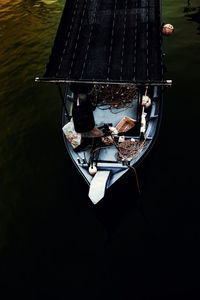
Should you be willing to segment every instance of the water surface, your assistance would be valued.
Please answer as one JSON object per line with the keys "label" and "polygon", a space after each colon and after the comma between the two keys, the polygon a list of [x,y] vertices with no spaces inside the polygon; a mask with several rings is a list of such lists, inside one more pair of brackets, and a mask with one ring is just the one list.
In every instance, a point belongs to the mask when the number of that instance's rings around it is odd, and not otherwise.
{"label": "water surface", "polygon": [[[113,188],[97,210],[93,208],[87,197],[88,187],[77,172],[64,149],[61,131],[61,103],[55,86],[34,84],[34,78],[43,74],[50,53],[65,1],[61,0],[0,0],[0,64],[0,167],[1,173],[0,224],[0,248],[2,255],[2,276],[5,282],[22,287],[30,285],[34,277],[35,288],[59,282],[61,288],[68,275],[72,288],[84,289],[91,283],[96,294],[97,281],[108,288],[115,286],[116,295],[118,290],[115,283],[119,281],[127,263],[132,265],[134,270],[144,270],[144,262],[152,266],[150,256],[162,259],[161,254],[168,248],[168,257],[174,257],[178,260],[187,253],[191,253],[191,249],[183,245],[185,240],[195,247],[199,225],[199,204],[194,195],[198,185],[194,175],[198,158],[197,153],[200,103],[199,98],[200,35],[199,0],[179,1],[169,0],[163,1],[163,21],[174,24],[176,32],[170,37],[164,37],[165,62],[167,67],[166,77],[173,80],[173,87],[165,91],[163,119],[159,137],[153,151],[138,171],[143,192],[140,201],[136,192],[134,175],[119,184],[119,188]],[[157,268],[158,273],[170,267],[170,260],[166,259],[163,267]],[[138,271],[138,277],[132,274],[138,284],[143,277]],[[175,284],[181,287],[183,280]],[[122,269],[118,274],[117,266]],[[100,300],[104,296],[99,294]],[[96,295],[93,299],[99,299]]]}

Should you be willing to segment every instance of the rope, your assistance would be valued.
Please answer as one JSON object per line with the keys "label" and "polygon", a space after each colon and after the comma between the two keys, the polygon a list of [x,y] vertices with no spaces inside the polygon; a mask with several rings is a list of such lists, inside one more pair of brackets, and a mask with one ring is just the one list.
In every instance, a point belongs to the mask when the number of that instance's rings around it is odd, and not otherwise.
{"label": "rope", "polygon": [[141,196],[141,191],[139,181],[138,175],[136,169],[137,168],[132,167],[134,166],[128,165],[129,168],[133,169],[133,170],[135,174],[136,182],[138,190],[139,195]]}
{"label": "rope", "polygon": [[146,144],[145,140],[143,141],[138,140],[134,141],[134,142],[129,139],[128,139],[123,142],[119,143],[117,143],[117,148],[119,153],[118,154],[119,158],[125,159],[129,161],[135,158],[140,154],[142,150],[146,148]]}
{"label": "rope", "polygon": [[83,23],[84,17],[86,10],[88,0],[85,0],[85,4],[84,5],[82,14],[81,19],[81,20],[78,33],[75,46],[73,55],[69,71],[69,76],[71,75],[73,64],[74,66],[74,62],[77,48],[79,39],[80,37],[80,33],[82,29],[82,25]]}
{"label": "rope", "polygon": [[147,96],[148,86],[146,86],[145,92],[145,96]]}
{"label": "rope", "polygon": [[125,42],[126,26],[127,20],[127,8],[128,0],[126,0],[125,4],[124,19],[123,37],[122,46],[121,60],[120,64],[121,62],[120,73],[121,71],[120,78],[122,81],[123,65],[124,58]]}
{"label": "rope", "polygon": [[[123,159],[123,160],[127,166],[133,170],[135,174],[136,182],[139,195],[141,195],[141,191],[139,181],[138,175],[135,167],[131,166],[128,162],[129,160],[127,156],[125,158],[125,153],[122,153],[123,151],[121,146],[125,144],[127,144],[127,142],[136,144],[140,144],[140,148],[137,149],[137,155],[135,154],[134,153],[135,157],[138,156],[141,151],[146,147],[145,142],[144,140],[142,143],[140,141],[136,142],[132,142],[128,140],[124,142],[120,143],[116,143],[113,137],[113,143],[117,149],[118,150],[118,154],[121,159]],[[128,151],[127,148],[124,148],[129,155],[130,152],[130,148]],[[139,153],[138,152],[139,149]]]}
{"label": "rope", "polygon": [[95,19],[96,19],[97,5],[98,1],[96,1],[95,9],[94,10],[93,14],[93,18],[91,27],[89,37],[87,48],[84,60],[83,69],[82,67],[81,79],[83,76],[84,72],[86,64],[86,63],[88,56],[89,48],[91,43],[91,39],[94,27]]}
{"label": "rope", "polygon": [[115,3],[113,16],[112,29],[111,36],[111,40],[109,52],[108,67],[107,73],[107,77],[109,78],[110,72],[110,66],[112,53],[113,45],[114,36],[115,24],[116,17],[117,3],[118,0],[115,0]]}
{"label": "rope", "polygon": [[94,152],[95,140],[93,136],[90,150],[90,165],[93,165],[94,156]]}
{"label": "rope", "polygon": [[133,80],[137,79],[136,78],[136,64],[137,48],[137,37],[138,21],[138,3],[136,0],[136,4],[135,15],[136,13],[135,22],[134,38],[134,73]]}
{"label": "rope", "polygon": [[62,63],[64,55],[66,52],[66,50],[68,45],[69,39],[71,35],[73,24],[74,24],[75,16],[77,12],[77,8],[79,0],[76,0],[75,9],[74,8],[72,19],[69,30],[66,42],[65,43],[65,44],[62,55],[60,61],[60,65],[59,63],[58,69],[56,73],[56,77],[58,77],[58,74],[61,68]]}

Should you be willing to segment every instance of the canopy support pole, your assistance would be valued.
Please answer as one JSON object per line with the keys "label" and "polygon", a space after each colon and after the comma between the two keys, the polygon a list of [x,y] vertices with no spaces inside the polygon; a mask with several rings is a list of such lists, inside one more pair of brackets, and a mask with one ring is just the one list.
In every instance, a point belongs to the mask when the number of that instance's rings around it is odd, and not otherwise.
{"label": "canopy support pole", "polygon": [[68,119],[69,119],[69,113],[68,113],[64,98],[61,87],[59,83],[55,84],[59,87],[58,88],[61,100],[65,111],[65,113]]}
{"label": "canopy support pole", "polygon": [[127,85],[146,86],[172,86],[172,80],[154,81],[146,81],[142,80],[138,81],[123,82],[117,81],[108,81],[84,80],[73,80],[53,78],[42,78],[36,77],[35,80],[35,82],[52,83],[60,84],[61,83],[77,83],[96,84],[101,84],[108,85],[106,84],[121,85]]}

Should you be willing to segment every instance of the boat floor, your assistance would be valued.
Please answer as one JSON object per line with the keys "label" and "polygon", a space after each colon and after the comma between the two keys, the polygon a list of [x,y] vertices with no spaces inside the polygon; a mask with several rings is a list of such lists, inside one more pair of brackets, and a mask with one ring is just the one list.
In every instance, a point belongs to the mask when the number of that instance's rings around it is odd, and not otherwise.
{"label": "boat floor", "polygon": [[[135,120],[137,120],[138,103],[138,99],[136,98],[134,99],[133,99],[132,103],[124,108],[114,108],[110,109],[108,105],[101,106],[96,108],[94,112],[95,123],[97,127],[102,125],[103,124],[111,124],[115,127],[125,116],[129,117]],[[117,150],[115,146],[111,145],[112,146],[107,146],[99,148],[98,159],[99,161],[104,162],[102,161],[109,162],[117,162]],[[86,157],[86,160],[88,160],[90,155],[90,149],[82,151],[78,152],[82,157]]]}

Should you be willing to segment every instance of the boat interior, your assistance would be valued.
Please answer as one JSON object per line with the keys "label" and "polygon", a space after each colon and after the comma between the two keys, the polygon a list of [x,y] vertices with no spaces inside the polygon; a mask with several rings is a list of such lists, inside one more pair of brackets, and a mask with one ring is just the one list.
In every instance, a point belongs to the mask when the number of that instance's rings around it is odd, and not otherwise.
{"label": "boat interior", "polygon": [[[79,124],[80,119],[76,120],[79,117],[74,110],[78,102],[78,107],[81,107],[81,99],[79,99],[80,94],[72,92],[69,85],[66,86],[65,99],[66,110],[63,115],[63,130],[65,143],[71,156],[75,162],[77,166],[85,176],[85,178],[92,187],[91,182],[95,178],[100,176],[99,171],[103,171],[103,177],[95,183],[95,191],[97,188],[97,182],[103,183],[106,177],[110,177],[110,185],[115,181],[132,166],[133,167],[143,155],[148,148],[155,134],[158,120],[160,102],[158,95],[158,86],[150,87],[136,88],[136,86],[122,86],[94,85],[91,92],[88,97],[90,99],[85,102],[87,106],[91,105],[91,109],[81,124]],[[69,136],[65,129],[71,121],[78,123],[81,132],[78,146],[74,147],[71,137],[74,136],[74,132]],[[93,133],[93,129],[83,133],[84,127],[89,129],[87,122],[92,123],[91,126],[98,130]],[[78,124],[73,124],[74,128]],[[101,186],[100,190],[104,190]],[[92,109],[92,119],[91,116],[91,111]]]}

